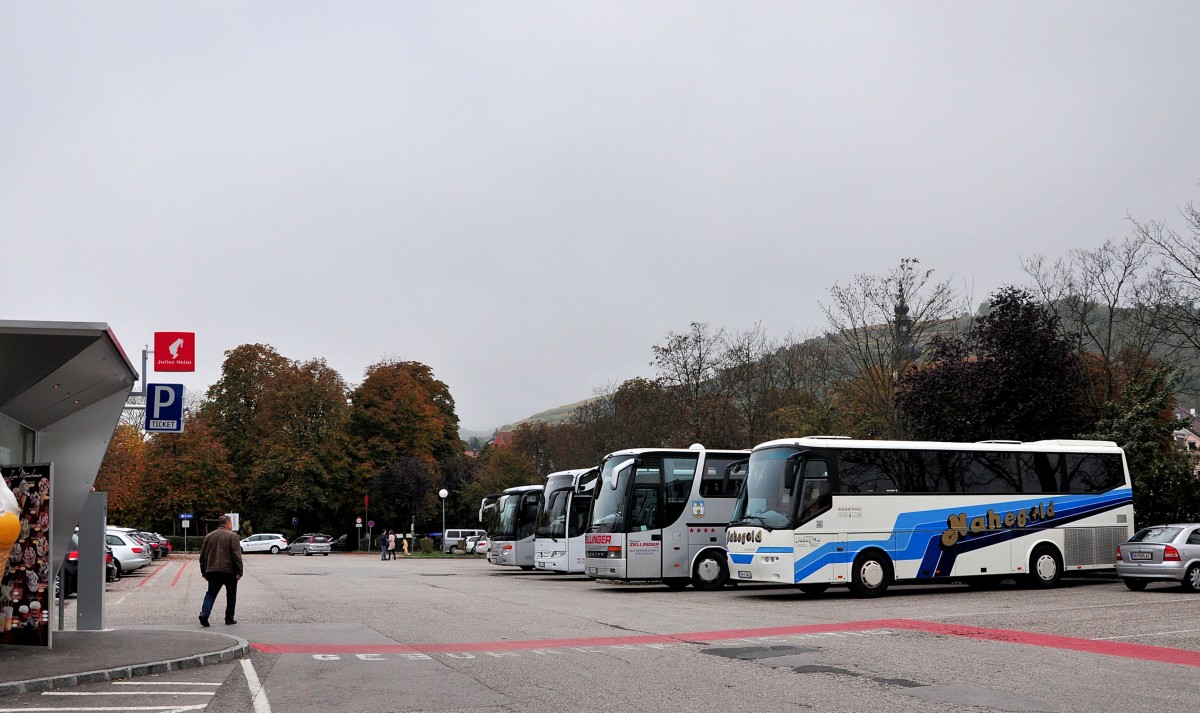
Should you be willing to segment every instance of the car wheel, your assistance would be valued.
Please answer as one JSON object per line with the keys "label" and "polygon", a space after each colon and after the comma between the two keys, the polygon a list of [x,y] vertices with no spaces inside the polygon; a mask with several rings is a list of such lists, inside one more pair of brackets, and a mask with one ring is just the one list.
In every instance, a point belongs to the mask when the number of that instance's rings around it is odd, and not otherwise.
{"label": "car wheel", "polygon": [[290,548],[289,547],[288,554],[290,556],[294,556],[295,554],[294,550],[293,550]]}
{"label": "car wheel", "polygon": [[1052,546],[1044,544],[1035,548],[1031,555],[1029,565],[1029,573],[1027,580],[1033,588],[1053,588],[1059,583],[1062,573],[1062,562],[1057,550]]}
{"label": "car wheel", "polygon": [[815,584],[803,584],[797,585],[798,589],[805,594],[810,595],[819,595],[825,592],[829,588],[830,584],[819,583]]}
{"label": "car wheel", "polygon": [[326,553],[322,553],[322,556],[328,556],[329,554],[327,551]]}
{"label": "car wheel", "polygon": [[893,577],[890,561],[882,553],[868,552],[858,556],[854,563],[849,587],[853,593],[861,597],[876,597],[882,595],[890,585]]}
{"label": "car wheel", "polygon": [[456,555],[462,553],[462,550],[456,545],[452,546],[451,545],[450,551],[449,549],[450,554],[454,554]]}
{"label": "car wheel", "polygon": [[1190,592],[1200,591],[1200,564],[1193,564],[1188,569],[1181,584],[1184,590]]}
{"label": "car wheel", "polygon": [[310,551],[306,548],[303,551],[303,555],[306,556],[306,557],[311,555]]}
{"label": "car wheel", "polygon": [[280,550],[279,546],[273,545],[272,545],[270,549],[270,553],[273,554],[278,554]]}
{"label": "car wheel", "polygon": [[119,560],[114,559],[114,564],[117,574],[118,580],[124,573],[123,569]]}
{"label": "car wheel", "polygon": [[703,591],[710,591],[722,588],[728,581],[728,572],[725,562],[724,552],[720,557],[710,551],[700,555],[694,566],[691,580],[694,588]]}
{"label": "car wheel", "polygon": [[1148,584],[1148,580],[1128,577],[1123,579],[1125,586],[1132,591],[1141,591],[1145,590]]}

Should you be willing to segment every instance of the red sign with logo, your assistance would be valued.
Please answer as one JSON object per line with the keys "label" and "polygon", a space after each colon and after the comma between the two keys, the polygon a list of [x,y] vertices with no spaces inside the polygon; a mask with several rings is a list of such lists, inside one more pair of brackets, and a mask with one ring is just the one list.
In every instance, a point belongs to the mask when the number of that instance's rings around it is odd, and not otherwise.
{"label": "red sign with logo", "polygon": [[155,371],[178,372],[195,372],[195,332],[155,332],[154,339],[154,367]]}

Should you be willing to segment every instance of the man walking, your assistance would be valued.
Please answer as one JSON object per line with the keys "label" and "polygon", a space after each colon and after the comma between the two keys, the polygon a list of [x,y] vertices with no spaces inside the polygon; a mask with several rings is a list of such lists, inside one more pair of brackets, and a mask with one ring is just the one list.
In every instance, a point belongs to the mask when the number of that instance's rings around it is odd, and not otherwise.
{"label": "man walking", "polygon": [[199,620],[203,627],[209,627],[209,617],[220,589],[224,586],[226,593],[225,624],[230,625],[236,624],[235,616],[237,584],[243,573],[242,553],[239,539],[233,532],[232,518],[228,515],[221,515],[219,527],[204,537],[200,554],[200,570],[202,575],[208,582],[208,588],[204,598]]}

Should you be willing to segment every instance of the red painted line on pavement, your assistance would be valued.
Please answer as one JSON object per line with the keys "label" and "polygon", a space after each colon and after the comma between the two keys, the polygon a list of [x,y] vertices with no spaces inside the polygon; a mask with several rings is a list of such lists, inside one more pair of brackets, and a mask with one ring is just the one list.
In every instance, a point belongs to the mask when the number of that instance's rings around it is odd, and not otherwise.
{"label": "red painted line on pavement", "polygon": [[174,587],[176,586],[188,564],[188,560],[185,560],[173,580],[170,586]]}
{"label": "red painted line on pavement", "polygon": [[282,654],[346,654],[457,653],[477,651],[506,651],[641,644],[684,643],[700,643],[746,638],[848,632],[884,629],[898,629],[947,636],[955,636],[989,641],[1068,650],[1126,658],[1200,667],[1200,651],[1178,649],[1112,641],[1102,641],[1063,636],[902,619],[886,619],[852,622],[656,635],[652,634],[624,636],[431,644],[301,644],[255,642],[250,645],[259,652]]}
{"label": "red painted line on pavement", "polygon": [[151,572],[147,575],[138,583],[137,587],[139,588],[143,586],[153,577],[161,571],[166,567],[166,563],[163,563],[156,569]]}

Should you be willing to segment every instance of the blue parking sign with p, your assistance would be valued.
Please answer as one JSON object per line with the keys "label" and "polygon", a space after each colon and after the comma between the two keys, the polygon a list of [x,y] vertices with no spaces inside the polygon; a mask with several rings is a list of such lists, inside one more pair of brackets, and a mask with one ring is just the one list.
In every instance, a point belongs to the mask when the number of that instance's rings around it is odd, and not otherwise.
{"label": "blue parking sign with p", "polygon": [[145,427],[146,432],[158,432],[179,433],[183,432],[184,389],[183,384],[147,384]]}

